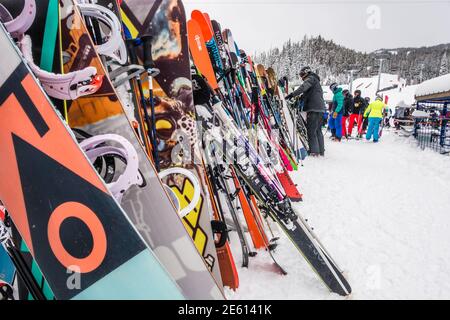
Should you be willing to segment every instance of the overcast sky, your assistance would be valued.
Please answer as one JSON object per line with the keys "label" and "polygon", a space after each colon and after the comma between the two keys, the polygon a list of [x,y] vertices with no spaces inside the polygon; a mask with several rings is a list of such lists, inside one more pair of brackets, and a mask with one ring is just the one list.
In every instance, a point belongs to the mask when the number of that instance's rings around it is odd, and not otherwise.
{"label": "overcast sky", "polygon": [[368,52],[383,48],[428,46],[443,43],[450,43],[450,0],[389,0],[377,1],[355,0],[266,0],[184,0],[188,17],[193,9],[199,9],[210,14],[211,18],[220,22],[222,26],[230,28],[238,45],[250,53],[259,52],[281,44],[288,39],[299,40],[305,35],[321,35],[327,39],[332,39],[337,43],[356,50]]}

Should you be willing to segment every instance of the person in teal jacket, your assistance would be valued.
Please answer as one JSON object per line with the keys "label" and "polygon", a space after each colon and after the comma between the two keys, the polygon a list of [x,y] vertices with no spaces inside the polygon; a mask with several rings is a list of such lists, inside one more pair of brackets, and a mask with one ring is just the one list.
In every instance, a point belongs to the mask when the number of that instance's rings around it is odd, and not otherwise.
{"label": "person in teal jacket", "polygon": [[370,104],[369,105],[364,114],[364,118],[369,118],[368,130],[367,128],[366,138],[369,142],[373,138],[374,143],[377,143],[379,140],[379,135],[380,125],[387,105],[383,101],[382,97],[378,96],[375,101]]}
{"label": "person in teal jacket", "polygon": [[333,83],[330,88],[334,95],[333,97],[332,108],[329,122],[329,126],[336,141],[341,141],[342,137],[342,120],[344,109],[344,99],[343,90],[336,84],[338,83]]}

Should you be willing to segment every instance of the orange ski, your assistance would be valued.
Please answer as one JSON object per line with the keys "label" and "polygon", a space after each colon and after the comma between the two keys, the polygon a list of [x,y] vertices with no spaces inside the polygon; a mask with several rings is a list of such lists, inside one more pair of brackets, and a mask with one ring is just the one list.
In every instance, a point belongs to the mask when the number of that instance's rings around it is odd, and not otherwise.
{"label": "orange ski", "polygon": [[205,41],[208,42],[212,39],[213,39],[214,35],[210,26],[207,21],[207,19],[202,12],[198,10],[194,10],[191,14],[192,21],[193,20],[194,20],[198,22],[200,27]]}
{"label": "orange ski", "polygon": [[[229,286],[232,290],[236,290],[239,286],[239,278],[236,266],[228,240],[225,241],[223,246],[218,247],[216,242],[216,248],[218,259],[222,280],[224,286]],[[213,209],[214,219],[218,221],[222,221],[216,201],[211,183],[208,177],[205,177],[205,181],[208,188],[209,193]]]}
{"label": "orange ski", "polygon": [[290,199],[291,201],[295,202],[299,202],[303,200],[303,196],[298,190],[296,185],[295,185],[286,169],[285,170],[284,168],[282,172],[277,172],[277,176],[286,193],[286,194]]}
{"label": "orange ski", "polygon": [[259,226],[252,211],[252,209],[236,174],[231,166],[230,169],[237,192],[237,195],[240,202],[241,206],[248,228],[253,244],[256,249],[260,249],[267,248],[267,237],[265,237],[264,231]]}
{"label": "orange ski", "polygon": [[194,20],[188,20],[188,35],[190,51],[193,59],[194,63],[202,75],[206,77],[208,82],[214,90],[219,88],[209,55],[205,43],[201,28],[198,22]]}

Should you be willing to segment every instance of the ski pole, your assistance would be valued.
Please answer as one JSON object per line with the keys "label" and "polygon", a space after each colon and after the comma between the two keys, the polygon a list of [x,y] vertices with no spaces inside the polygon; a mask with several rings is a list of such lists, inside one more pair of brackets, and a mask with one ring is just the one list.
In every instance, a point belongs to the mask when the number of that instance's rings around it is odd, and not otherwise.
{"label": "ski pole", "polygon": [[[139,74],[135,79],[137,85],[140,98],[141,106],[144,112],[144,121],[148,128],[143,128],[144,132],[142,133],[146,135],[153,141],[152,133],[151,128],[152,128],[146,105],[146,103],[142,85],[142,80]],[[138,58],[135,51],[136,50],[135,39],[127,39],[126,42],[131,64],[138,64]],[[154,157],[154,150],[155,146],[153,144],[151,152],[157,171],[159,171],[159,163],[157,163]]]}
{"label": "ski pole", "polygon": [[151,126],[152,134],[153,154],[157,170],[159,171],[159,160],[157,140],[156,125],[156,120],[154,100],[153,83],[153,78],[160,74],[160,70],[156,68],[152,56],[152,46],[153,36],[149,35],[144,35],[140,38],[143,42],[144,56],[144,67],[147,71],[148,76],[149,94],[150,104],[151,110],[151,114],[152,128]]}

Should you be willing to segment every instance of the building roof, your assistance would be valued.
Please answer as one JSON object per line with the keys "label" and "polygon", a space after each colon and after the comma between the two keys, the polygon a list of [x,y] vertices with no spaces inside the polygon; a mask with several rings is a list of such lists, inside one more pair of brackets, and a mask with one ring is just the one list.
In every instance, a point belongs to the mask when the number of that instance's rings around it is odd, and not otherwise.
{"label": "building roof", "polygon": [[439,77],[428,80],[419,85],[416,92],[416,100],[419,101],[433,100],[438,101],[450,101],[450,73]]}

